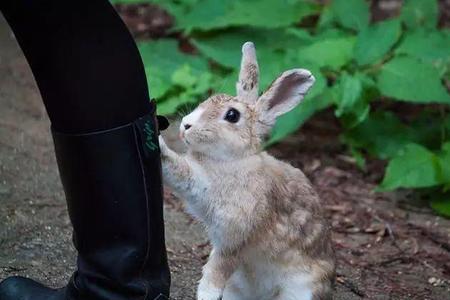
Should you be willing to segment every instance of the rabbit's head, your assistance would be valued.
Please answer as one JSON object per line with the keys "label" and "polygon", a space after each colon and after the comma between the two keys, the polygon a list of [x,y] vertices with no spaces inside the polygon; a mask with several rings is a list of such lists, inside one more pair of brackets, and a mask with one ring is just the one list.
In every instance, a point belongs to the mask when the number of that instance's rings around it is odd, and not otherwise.
{"label": "rabbit's head", "polygon": [[236,85],[237,96],[233,96],[222,94],[213,95],[203,102],[191,113],[183,118],[180,127],[180,136],[190,151],[197,152],[218,160],[229,160],[236,159],[253,154],[259,151],[264,140],[274,125],[277,117],[293,109],[303,98],[313,84],[315,80],[311,73],[304,69],[292,69],[281,74],[260,97],[258,92],[259,78],[259,70],[256,57],[255,47],[250,41],[242,45],[242,62],[238,81]]}

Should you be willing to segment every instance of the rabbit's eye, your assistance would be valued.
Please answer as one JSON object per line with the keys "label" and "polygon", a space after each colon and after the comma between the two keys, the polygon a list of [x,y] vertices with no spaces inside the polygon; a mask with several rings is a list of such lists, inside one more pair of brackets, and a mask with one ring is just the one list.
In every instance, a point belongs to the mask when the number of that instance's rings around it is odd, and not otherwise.
{"label": "rabbit's eye", "polygon": [[239,120],[240,116],[240,112],[237,110],[233,108],[230,108],[227,112],[224,118],[226,120],[231,123],[237,123]]}

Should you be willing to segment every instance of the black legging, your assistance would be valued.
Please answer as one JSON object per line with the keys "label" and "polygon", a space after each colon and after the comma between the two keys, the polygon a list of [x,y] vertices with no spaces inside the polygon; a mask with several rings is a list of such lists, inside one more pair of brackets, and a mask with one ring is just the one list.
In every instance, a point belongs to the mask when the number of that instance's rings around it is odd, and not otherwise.
{"label": "black legging", "polygon": [[61,0],[0,0],[0,9],[13,31],[30,65],[53,127],[59,131],[67,133],[84,133],[111,128],[128,123],[149,112],[151,108],[143,65],[137,48],[128,30],[108,0],[65,1]]}

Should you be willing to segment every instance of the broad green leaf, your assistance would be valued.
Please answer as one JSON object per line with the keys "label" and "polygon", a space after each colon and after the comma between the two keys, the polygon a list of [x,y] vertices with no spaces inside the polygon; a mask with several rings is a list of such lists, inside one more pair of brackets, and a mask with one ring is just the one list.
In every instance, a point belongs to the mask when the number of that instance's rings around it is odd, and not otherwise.
{"label": "broad green leaf", "polygon": [[344,127],[348,129],[353,127],[364,121],[368,116],[370,109],[369,102],[373,96],[372,90],[374,84],[371,79],[362,74],[358,73],[351,75],[345,72],[338,80],[338,81],[333,88],[336,93],[335,101],[336,107],[335,115],[341,120]]}
{"label": "broad green leaf", "polygon": [[325,30],[317,32],[315,36],[314,35],[315,40],[313,41],[321,41],[325,40],[334,39],[344,38],[353,37],[353,35],[349,35],[349,33],[344,30],[337,28],[326,28]]}
{"label": "broad green leaf", "polygon": [[450,97],[444,86],[442,85],[440,77],[437,70],[433,67],[418,60],[410,57],[397,57],[383,66],[378,77],[378,86],[382,95],[394,98],[398,100],[415,102],[420,103],[450,103]]}
{"label": "broad green leaf", "polygon": [[404,0],[404,4],[402,10],[401,19],[407,27],[414,28],[424,27],[431,28],[435,28],[437,24],[438,12],[438,5],[437,0]]}
{"label": "broad green leaf", "polygon": [[307,31],[303,29],[301,29],[297,27],[290,27],[286,29],[286,34],[289,35],[297,37],[300,41],[305,42],[312,42],[314,41],[314,37]]}
{"label": "broad green leaf", "polygon": [[404,39],[400,45],[396,50],[396,54],[406,54],[417,58],[427,63],[431,63],[440,70],[442,74],[449,70],[450,60],[450,32],[447,30],[444,31],[432,30],[433,31],[420,29],[412,32],[407,32]]}
{"label": "broad green leaf", "polygon": [[345,72],[339,80],[338,84],[339,90],[337,102],[336,104],[337,106],[335,113],[337,117],[341,117],[345,112],[350,111],[361,98],[362,96],[363,86],[360,78],[356,76],[352,76],[346,73]]}
{"label": "broad green leaf", "polygon": [[442,145],[442,141],[445,137],[446,123],[450,122],[450,116],[445,117],[439,112],[432,108],[423,108],[419,115],[409,122],[409,130],[413,133],[415,137],[414,142],[423,145],[432,151],[436,151],[441,149]]}
{"label": "broad green leaf", "polygon": [[323,40],[320,40],[312,44],[305,46],[298,50],[298,59],[301,61],[310,62],[320,67],[328,67],[334,69],[338,69],[350,62],[352,58],[353,50],[355,39],[354,37],[344,37],[342,38],[335,38]]}
{"label": "broad green leaf", "polygon": [[244,43],[248,41],[254,42],[259,62],[261,55],[270,55],[275,52],[279,52],[283,56],[287,51],[310,43],[311,38],[307,33],[303,34],[304,38],[300,38],[300,32],[294,32],[290,29],[286,30],[264,30],[252,28],[241,28],[224,31],[214,35],[195,35],[191,40],[194,45],[199,49],[201,53],[218,63],[226,67],[233,69],[238,69],[240,65],[241,53],[241,48]]}
{"label": "broad green leaf", "polygon": [[333,10],[328,6],[322,10],[317,26],[319,29],[332,27],[334,24],[335,18]]}
{"label": "broad green leaf", "polygon": [[296,1],[284,0],[275,1],[271,0],[232,0],[228,1],[206,0],[199,0],[193,5],[176,18],[176,28],[188,31],[196,30],[207,31],[217,29],[240,26],[251,26],[265,28],[276,28],[285,27],[298,22],[304,17],[318,12],[318,6],[308,1],[294,0]]}
{"label": "broad green leaf", "polygon": [[401,33],[401,29],[400,22],[396,19],[377,23],[364,28],[358,35],[355,46],[355,53],[354,53],[356,62],[360,65],[365,65],[374,63],[383,58],[397,41]]}
{"label": "broad green leaf", "polygon": [[[175,21],[176,21],[183,18],[200,0],[180,0],[182,1],[174,0],[147,0],[145,1],[150,2],[156,4],[161,7],[167,11],[174,17]],[[132,0],[127,0],[130,1],[134,1]]]}
{"label": "broad green leaf", "polygon": [[446,142],[448,143],[443,144],[441,152],[438,154],[442,172],[442,179],[444,184],[449,185],[450,185],[450,142]]}
{"label": "broad green leaf", "polygon": [[235,95],[236,93],[236,84],[239,75],[237,70],[235,71],[225,75],[219,74],[221,75],[217,74],[214,78],[212,88],[213,89],[215,93],[223,93],[231,95]]}
{"label": "broad green leaf", "polygon": [[353,157],[354,158],[357,165],[360,169],[364,170],[366,167],[366,160],[362,152],[360,151],[359,151],[353,147],[350,147],[350,152]]}
{"label": "broad green leaf", "polygon": [[192,105],[204,100],[203,97],[211,87],[212,83],[212,77],[211,73],[203,73],[198,77],[194,77],[189,73],[189,69],[185,68],[182,68],[174,73],[173,78],[174,85],[184,88],[181,90],[177,89],[177,93],[173,94],[169,93],[169,95],[157,103],[158,113],[164,115],[173,114],[181,108],[190,108]]}
{"label": "broad green leaf", "polygon": [[440,167],[438,157],[432,152],[420,145],[416,144],[408,144],[389,163],[387,167],[385,176],[380,186],[380,190],[393,190],[397,188],[416,188],[431,187],[439,185],[442,183]]}
{"label": "broad green leaf", "polygon": [[[255,45],[260,69],[260,83],[261,89],[263,89],[285,70],[292,68],[306,67],[297,59],[296,50],[300,45],[306,45],[311,39],[309,35],[304,34],[304,39],[299,37],[299,32],[295,33],[291,31],[275,30],[264,30],[249,28],[243,28],[241,29],[229,30],[213,36],[198,36],[192,39],[193,44],[198,48],[201,53],[221,65],[232,70],[237,74],[240,66],[241,54],[241,46],[247,41],[253,41]],[[229,87],[230,77],[226,77],[226,82],[222,85]],[[237,75],[231,79],[233,86],[237,79]]]}
{"label": "broad green leaf", "polygon": [[368,2],[364,0],[333,0],[330,7],[336,19],[343,27],[356,30],[358,31],[363,29],[369,24],[370,14]]}
{"label": "broad green leaf", "polygon": [[450,193],[446,193],[445,196],[445,198],[433,199],[430,204],[433,210],[434,210],[438,213],[448,218],[450,218]]}
{"label": "broad green leaf", "polygon": [[185,88],[189,88],[193,86],[194,86],[197,81],[197,77],[193,74],[190,66],[186,64],[184,64],[172,74],[172,80],[173,84],[175,84]]}
{"label": "broad green leaf", "polygon": [[395,157],[399,150],[403,148],[406,144],[413,143],[420,144],[433,151],[439,151],[441,147],[443,135],[445,128],[450,121],[450,117],[442,119],[438,112],[427,112],[426,110],[416,117],[408,123],[401,122],[393,113],[379,111],[371,113],[367,119],[357,126],[353,128],[347,128],[342,137],[344,142],[356,149],[363,150],[372,156],[384,159]]}
{"label": "broad green leaf", "polygon": [[208,71],[208,64],[206,60],[201,57],[184,54],[178,50],[177,41],[165,39],[163,40],[143,42],[139,43],[139,49],[145,66],[145,70],[151,95],[158,100],[159,98],[163,96],[173,87],[172,76],[178,69],[188,67],[190,71],[190,76],[198,77],[202,74]]}
{"label": "broad green leaf", "polygon": [[342,139],[356,149],[364,150],[371,155],[384,159],[395,157],[400,149],[412,142],[416,142],[419,138],[415,135],[415,131],[410,129],[391,113],[387,112],[377,112],[370,114],[369,118],[368,118],[356,127],[352,128],[344,133]]}

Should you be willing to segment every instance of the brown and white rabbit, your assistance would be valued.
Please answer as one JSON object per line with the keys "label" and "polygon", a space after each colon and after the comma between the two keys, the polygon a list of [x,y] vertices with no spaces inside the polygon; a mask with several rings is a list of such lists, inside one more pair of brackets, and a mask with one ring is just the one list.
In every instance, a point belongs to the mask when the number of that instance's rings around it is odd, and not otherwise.
{"label": "brown and white rabbit", "polygon": [[299,170],[284,162],[278,160],[262,150],[262,145],[277,117],[291,110],[300,102],[315,80],[311,73],[304,69],[295,69],[287,71],[274,81],[268,90],[258,97],[259,71],[253,42],[246,42],[242,48],[242,60],[236,96],[221,94],[212,96],[201,104],[191,113],[183,118],[180,127],[180,135],[188,149],[186,154],[180,155],[169,149],[160,136],[163,175],[165,182],[175,193],[186,201],[188,211],[205,225],[213,248],[198,287],[198,300],[263,300],[267,299],[298,300],[331,299],[335,265],[328,224],[322,213],[320,200],[305,175]]}

